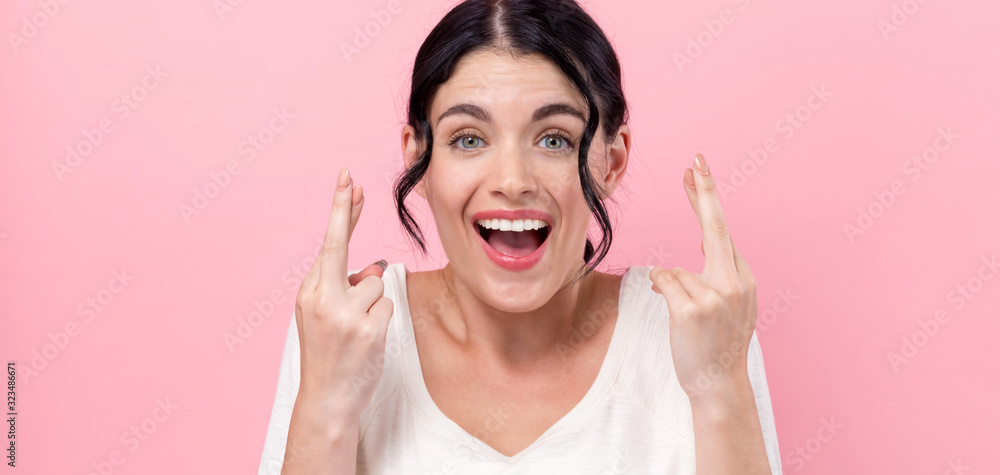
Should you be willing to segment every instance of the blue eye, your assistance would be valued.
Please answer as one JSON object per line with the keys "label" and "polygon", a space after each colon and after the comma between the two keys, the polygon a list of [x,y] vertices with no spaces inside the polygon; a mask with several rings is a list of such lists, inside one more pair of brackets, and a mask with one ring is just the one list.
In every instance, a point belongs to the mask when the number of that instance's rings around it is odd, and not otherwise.
{"label": "blue eye", "polygon": [[[561,132],[554,132],[545,136],[540,143],[543,143],[542,147],[550,151],[562,151],[560,150],[570,151],[574,149],[574,143],[568,136]],[[550,147],[550,145],[555,145],[555,147]],[[564,145],[565,147],[559,146]]]}
{"label": "blue eye", "polygon": [[[561,131],[548,133],[539,143],[543,149],[552,152],[565,152],[575,150],[575,143],[570,137]],[[460,131],[449,139],[448,145],[464,152],[471,152],[485,145],[484,139],[478,135],[470,131]]]}
{"label": "blue eye", "polygon": [[[543,140],[545,143],[545,148],[556,150],[560,148],[565,139],[557,135],[548,135]],[[549,145],[553,145],[553,141],[555,146],[556,147],[549,147]]]}
{"label": "blue eye", "polygon": [[[481,141],[481,138],[473,135],[466,135],[459,138],[462,145],[461,149],[462,148],[476,148],[474,147],[477,143],[477,141]],[[464,145],[472,145],[468,147]]]}
{"label": "blue eye", "polygon": [[[474,146],[479,142],[483,142],[483,139],[479,136],[471,132],[461,131],[450,138],[448,145],[463,151],[472,151],[479,147]],[[461,145],[456,147],[455,143],[461,141]],[[468,147],[464,145],[472,145]]]}

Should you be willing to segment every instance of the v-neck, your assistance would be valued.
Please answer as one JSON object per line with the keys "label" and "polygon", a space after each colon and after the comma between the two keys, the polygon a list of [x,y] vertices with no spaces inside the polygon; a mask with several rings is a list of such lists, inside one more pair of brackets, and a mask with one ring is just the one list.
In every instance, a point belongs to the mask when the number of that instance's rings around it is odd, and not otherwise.
{"label": "v-neck", "polygon": [[[494,461],[510,463],[518,460],[548,439],[573,428],[586,421],[588,416],[592,415],[605,399],[619,373],[625,352],[624,343],[627,338],[624,334],[633,320],[631,304],[635,299],[627,293],[634,291],[635,284],[631,285],[629,279],[634,277],[633,267],[629,267],[623,275],[620,283],[618,313],[609,346],[596,379],[583,397],[575,406],[528,446],[512,456],[504,455],[486,443],[470,434],[441,411],[430,395],[425,383],[417,350],[407,291],[405,264],[395,263],[389,267],[396,281],[397,317],[406,317],[394,319],[402,348],[401,361],[404,385],[417,410],[430,424],[431,430],[462,444]],[[397,311],[405,309],[405,314]]]}

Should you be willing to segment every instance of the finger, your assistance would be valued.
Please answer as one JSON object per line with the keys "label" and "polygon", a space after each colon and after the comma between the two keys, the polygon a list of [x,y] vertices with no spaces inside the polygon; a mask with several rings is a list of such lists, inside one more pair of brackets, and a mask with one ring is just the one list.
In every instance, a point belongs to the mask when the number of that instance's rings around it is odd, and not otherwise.
{"label": "finger", "polygon": [[370,265],[357,273],[351,274],[348,278],[349,283],[352,287],[356,285],[362,280],[369,275],[374,275],[377,277],[382,278],[385,269],[386,261],[382,260]]}
{"label": "finger", "polygon": [[739,252],[735,245],[735,243],[730,236],[731,241],[731,245],[733,249],[735,265],[741,280],[741,281],[746,282],[752,281],[752,273],[748,264]]}
{"label": "finger", "polygon": [[738,250],[734,242],[732,243],[736,260],[736,266],[739,272],[741,285],[751,293],[750,311],[752,318],[748,321],[746,330],[747,338],[752,337],[752,334],[755,329],[758,313],[758,303],[755,280],[749,266]]}
{"label": "finger", "polygon": [[[649,275],[650,279],[654,281],[653,285],[651,286],[653,291],[657,293],[661,293],[661,289],[657,286],[657,279],[661,277],[660,274],[666,273],[671,274],[666,277],[671,277],[676,280],[676,274],[674,274],[672,269],[666,269],[659,267],[653,267],[650,271]],[[690,294],[681,282],[681,289],[687,294],[691,297]],[[679,269],[679,267],[675,267],[674,269]]]}
{"label": "finger", "polygon": [[368,312],[370,308],[384,293],[384,282],[379,276],[369,275],[353,286],[350,287],[346,290],[350,297],[348,305],[354,311],[360,313]]}
{"label": "finger", "polygon": [[670,270],[694,301],[701,300],[709,289],[703,277],[692,273],[680,267],[675,267]]}
{"label": "finger", "polygon": [[388,324],[394,309],[393,301],[386,297],[381,297],[369,308],[368,313],[369,317],[376,320],[382,329],[387,329]]}
{"label": "finger", "polygon": [[702,223],[702,219],[698,203],[698,197],[696,188],[696,184],[694,180],[694,173],[691,168],[686,168],[684,172],[683,183],[685,192],[694,211],[699,223],[699,227],[703,226]]}
{"label": "finger", "polygon": [[718,196],[714,179],[702,154],[698,153],[695,159],[695,169],[694,180],[696,184],[697,196],[697,209],[700,214],[706,257],[705,269],[701,274],[716,278],[733,279],[737,278],[737,274],[731,240],[727,224],[724,218]]}
{"label": "finger", "polygon": [[[694,181],[692,169],[686,168],[684,172],[683,183],[685,192],[694,211],[699,223],[699,227],[702,227],[702,220],[698,203],[697,191],[695,188],[696,185]],[[704,239],[700,244],[701,253],[705,256]]]}
{"label": "finger", "polygon": [[299,292],[300,294],[306,291],[315,291],[318,287],[319,277],[321,264],[318,258],[314,260],[309,270],[303,279]]}
{"label": "finger", "polygon": [[348,170],[345,166],[341,171],[339,176],[324,242],[317,260],[320,264],[320,282],[340,282],[345,290],[348,286],[346,277],[348,272],[347,265],[349,234],[351,229],[352,201],[353,192],[352,181]]}
{"label": "finger", "polygon": [[351,213],[350,224],[348,234],[348,240],[353,236],[353,232],[359,219],[364,203],[364,199],[363,190],[361,185],[354,186],[352,197]]}
{"label": "finger", "polygon": [[683,286],[671,271],[657,267],[653,267],[650,271],[649,277],[653,282],[653,289],[665,297],[671,315],[676,314],[678,309],[684,308],[693,303],[692,299]]}

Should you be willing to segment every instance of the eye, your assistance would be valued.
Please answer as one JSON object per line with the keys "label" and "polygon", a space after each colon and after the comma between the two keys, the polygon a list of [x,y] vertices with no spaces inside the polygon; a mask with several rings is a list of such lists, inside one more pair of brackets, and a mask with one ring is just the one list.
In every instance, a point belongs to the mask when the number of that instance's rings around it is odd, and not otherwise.
{"label": "eye", "polygon": [[[448,145],[463,151],[471,151],[482,147],[476,147],[477,144],[483,142],[483,138],[470,131],[464,130],[458,132],[449,139]],[[458,146],[454,145],[459,142]]]}
{"label": "eye", "polygon": [[558,132],[551,132],[544,137],[540,143],[545,150],[556,151],[564,150],[568,151],[573,150],[575,144],[569,136],[562,132],[556,131]]}
{"label": "eye", "polygon": [[477,145],[481,138],[471,135],[462,136],[459,143],[462,145],[462,148],[473,148]]}

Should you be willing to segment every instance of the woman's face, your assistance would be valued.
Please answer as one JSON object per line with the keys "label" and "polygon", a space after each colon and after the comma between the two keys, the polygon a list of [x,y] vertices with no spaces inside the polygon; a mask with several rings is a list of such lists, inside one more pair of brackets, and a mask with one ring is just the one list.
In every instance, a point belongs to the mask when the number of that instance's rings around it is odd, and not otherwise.
{"label": "woman's face", "polygon": [[[524,312],[540,308],[582,267],[587,232],[592,216],[584,198],[577,169],[579,143],[587,124],[588,110],[584,99],[556,65],[540,55],[518,58],[490,51],[480,51],[463,57],[451,78],[435,92],[428,117],[433,133],[432,159],[416,191],[427,200],[435,219],[442,244],[458,280],[485,303],[501,311]],[[606,142],[600,126],[591,146],[588,158],[592,176],[608,195],[615,189],[624,172],[628,154],[629,131],[624,125],[611,145]],[[419,154],[413,127],[405,126],[403,133],[404,156],[411,161]]]}

